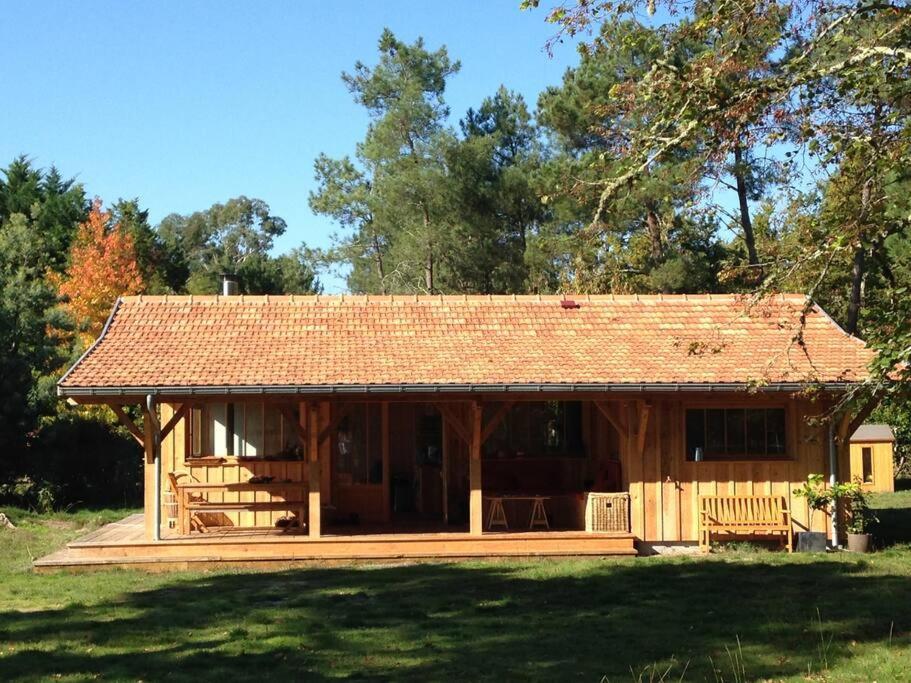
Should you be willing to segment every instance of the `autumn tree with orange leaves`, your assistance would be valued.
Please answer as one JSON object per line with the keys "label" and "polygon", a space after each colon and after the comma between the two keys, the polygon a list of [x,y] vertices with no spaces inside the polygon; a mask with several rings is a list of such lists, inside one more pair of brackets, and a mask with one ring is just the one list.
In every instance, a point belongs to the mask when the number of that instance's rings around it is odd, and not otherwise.
{"label": "autumn tree with orange leaves", "polygon": [[144,283],[132,236],[117,223],[112,221],[111,214],[103,210],[101,200],[96,198],[85,222],[80,224],[71,247],[69,265],[58,283],[58,291],[67,301],[67,307],[78,323],[81,337],[88,343],[98,337],[114,303],[119,296],[137,294],[143,291]]}

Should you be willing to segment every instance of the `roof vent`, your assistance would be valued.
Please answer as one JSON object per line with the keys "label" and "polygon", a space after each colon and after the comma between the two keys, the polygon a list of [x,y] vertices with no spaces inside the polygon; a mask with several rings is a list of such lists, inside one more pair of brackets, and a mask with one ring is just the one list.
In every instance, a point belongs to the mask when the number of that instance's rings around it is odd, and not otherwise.
{"label": "roof vent", "polygon": [[580,304],[573,300],[565,299],[560,301],[562,309],[576,309],[580,308]]}

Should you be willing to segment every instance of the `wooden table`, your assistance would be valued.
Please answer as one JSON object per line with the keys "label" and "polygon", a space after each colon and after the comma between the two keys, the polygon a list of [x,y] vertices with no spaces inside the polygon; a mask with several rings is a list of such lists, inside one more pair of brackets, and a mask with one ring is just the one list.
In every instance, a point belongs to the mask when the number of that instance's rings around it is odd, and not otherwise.
{"label": "wooden table", "polygon": [[527,501],[532,503],[532,510],[529,522],[529,529],[542,527],[546,529],[550,528],[544,504],[544,500],[550,500],[551,496],[547,495],[525,494],[499,494],[485,497],[490,501],[491,505],[488,515],[487,530],[492,530],[494,526],[501,526],[505,529],[510,529],[504,506],[504,501]]}
{"label": "wooden table", "polygon": [[[222,512],[240,510],[294,510],[298,512],[302,524],[304,520],[304,511],[307,504],[305,497],[308,486],[305,482],[273,482],[256,483],[246,482],[227,483],[197,482],[177,483],[178,517],[179,532],[182,536],[188,533],[190,525],[190,516],[186,513],[196,511]],[[252,492],[266,492],[270,494],[270,501],[255,501],[231,503],[219,502],[210,502],[205,498],[195,501],[189,499],[194,492],[200,494],[214,492],[224,493],[229,492]],[[275,502],[271,498],[275,492],[292,492],[297,493],[297,497]]]}

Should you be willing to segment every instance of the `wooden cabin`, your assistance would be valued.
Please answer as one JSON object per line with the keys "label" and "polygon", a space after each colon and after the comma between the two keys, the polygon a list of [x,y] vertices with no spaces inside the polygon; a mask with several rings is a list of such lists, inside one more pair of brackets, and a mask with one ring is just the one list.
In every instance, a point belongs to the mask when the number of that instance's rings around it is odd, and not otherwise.
{"label": "wooden cabin", "polygon": [[859,482],[864,490],[875,492],[894,492],[894,445],[895,439],[891,426],[884,424],[863,424],[855,431],[850,440],[850,480]]}
{"label": "wooden cabin", "polygon": [[[705,496],[777,496],[792,513],[794,531],[808,528],[807,507],[791,491],[812,472],[831,473],[829,429],[820,421],[843,391],[865,378],[873,353],[800,295],[780,295],[755,301],[737,295],[660,296],[140,296],[118,301],[100,338],[59,382],[59,394],[75,402],[110,405],[145,449],[145,513],[131,522],[130,541],[115,549],[113,536],[85,547],[117,557],[303,558],[633,553],[649,546],[698,542],[700,499]],[[814,529],[828,530],[828,519],[816,514]],[[848,473],[847,452],[840,447],[841,468]],[[850,415],[836,426],[844,432]]]}

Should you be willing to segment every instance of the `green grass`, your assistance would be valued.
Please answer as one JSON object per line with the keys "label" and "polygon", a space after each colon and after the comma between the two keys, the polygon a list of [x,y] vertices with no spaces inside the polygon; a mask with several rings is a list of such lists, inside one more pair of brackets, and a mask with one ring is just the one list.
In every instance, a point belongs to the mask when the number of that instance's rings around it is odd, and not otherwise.
{"label": "green grass", "polygon": [[[242,572],[150,574],[126,570],[79,574],[36,575],[28,571],[29,553],[38,554],[111,517],[115,511],[41,517],[13,513],[19,529],[0,533],[0,680],[85,679],[132,680],[378,679],[435,680],[657,680],[736,681],[769,680],[887,681],[911,679],[911,547],[896,546],[869,556],[836,555],[818,556],[736,551],[706,558],[573,559],[315,568],[268,573]],[[882,509],[900,499],[884,497],[876,502]],[[891,508],[911,514],[911,502]]]}
{"label": "green grass", "polygon": [[871,494],[871,505],[874,509],[879,520],[872,529],[879,543],[887,545],[899,543],[911,543],[911,486],[907,480],[899,480],[896,484],[896,493]]}

